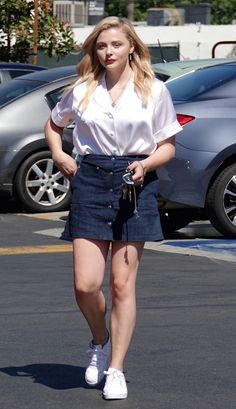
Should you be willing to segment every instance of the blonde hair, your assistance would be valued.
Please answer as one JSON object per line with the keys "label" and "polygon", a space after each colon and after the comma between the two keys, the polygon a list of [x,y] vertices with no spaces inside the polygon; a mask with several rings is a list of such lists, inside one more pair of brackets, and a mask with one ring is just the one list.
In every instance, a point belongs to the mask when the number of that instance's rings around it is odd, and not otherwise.
{"label": "blonde hair", "polygon": [[102,31],[112,28],[120,28],[124,32],[134,49],[130,63],[132,69],[134,74],[134,81],[135,89],[141,100],[144,106],[147,104],[149,96],[150,96],[152,83],[155,76],[151,68],[150,55],[148,49],[138,36],[129,20],[122,18],[110,16],[105,18],[98,23],[83,44],[82,49],[84,56],[81,61],[77,66],[77,71],[80,78],[72,85],[74,87],[83,82],[87,82],[87,89],[85,95],[80,104],[82,109],[85,109],[89,101],[90,96],[95,89],[104,71],[104,68],[99,61],[95,52],[96,42],[98,37]]}

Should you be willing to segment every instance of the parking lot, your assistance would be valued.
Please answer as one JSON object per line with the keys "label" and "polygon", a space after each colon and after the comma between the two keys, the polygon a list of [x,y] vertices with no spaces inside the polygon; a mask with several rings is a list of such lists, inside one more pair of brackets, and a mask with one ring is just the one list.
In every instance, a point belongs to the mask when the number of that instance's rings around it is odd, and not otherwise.
{"label": "parking lot", "polygon": [[[129,397],[126,401],[106,402],[101,398],[101,388],[89,389],[84,383],[84,374],[86,363],[86,352],[89,335],[87,328],[75,304],[72,285],[72,261],[71,244],[57,239],[65,223],[66,213],[38,214],[34,215],[22,214],[12,204],[1,211],[0,264],[1,335],[0,342],[1,353],[0,378],[1,389],[0,400],[0,409],[47,409],[51,408],[70,409],[112,408],[137,409],[234,409],[236,397],[235,382],[235,291],[236,285],[234,241],[224,240],[209,224],[199,222],[188,226],[163,242],[146,244],[137,284],[137,304],[138,316],[135,334],[126,362],[126,377],[128,381]],[[104,289],[109,298],[107,268]]]}

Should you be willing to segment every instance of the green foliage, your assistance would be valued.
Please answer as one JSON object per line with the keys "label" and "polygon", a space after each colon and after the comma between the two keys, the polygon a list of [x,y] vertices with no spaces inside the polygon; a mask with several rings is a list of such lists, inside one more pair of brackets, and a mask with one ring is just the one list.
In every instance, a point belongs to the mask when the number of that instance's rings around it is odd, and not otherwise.
{"label": "green foliage", "polygon": [[105,12],[107,16],[112,16],[127,17],[127,0],[113,0],[111,1],[109,0],[105,2]]}
{"label": "green foliage", "polygon": [[[27,62],[30,54],[32,54],[34,45],[34,0],[29,0],[27,3],[26,0],[0,0],[0,7],[1,11],[0,18],[0,29],[4,32],[0,37],[0,60],[13,61]],[[73,37],[73,33],[69,25],[63,22],[58,22],[52,11],[52,0],[38,0],[38,34],[37,45],[38,49],[42,50],[49,56],[55,56],[66,55],[76,47]]]}
{"label": "green foliage", "polygon": [[[176,2],[177,3],[194,4],[207,3],[211,4],[212,24],[231,24],[232,20],[236,18],[236,0],[178,0],[180,1],[168,0],[165,1],[161,0],[133,0],[134,8],[134,21],[145,21],[147,18],[147,9],[154,7],[175,7]],[[105,0],[105,9],[106,15],[113,15],[127,17],[127,10],[128,0]]]}
{"label": "green foliage", "polygon": [[232,20],[236,18],[236,0],[212,0],[210,2],[212,6],[212,24],[231,24]]}
{"label": "green foliage", "polygon": [[29,17],[31,8],[32,8],[31,4],[26,2],[25,0],[0,0],[0,8],[1,12],[0,17],[0,29],[5,31],[6,32],[9,30],[4,28],[8,28],[9,22],[11,26],[16,26],[21,18],[25,18]]}
{"label": "green foliage", "polygon": [[[133,2],[134,6],[134,20],[137,21],[142,21],[146,20],[147,16],[147,9],[153,7],[160,7],[163,3],[162,1],[154,0],[137,0]],[[116,16],[127,17],[128,16],[128,12],[127,8],[128,2],[127,0],[106,0],[105,3],[105,12],[107,16],[112,16],[112,15]]]}
{"label": "green foliage", "polygon": [[[0,0],[0,59],[7,61],[18,61],[27,62],[30,54],[32,54],[34,45],[34,0]],[[56,56],[65,55],[77,47],[73,38],[73,33],[69,25],[57,21],[52,12],[53,0],[38,0],[38,49],[42,50],[49,56]],[[236,18],[236,0],[205,0],[212,5],[212,24],[231,24],[232,20]],[[134,21],[145,21],[147,18],[147,9],[154,7],[175,7],[177,1],[171,0],[133,0],[134,12]],[[128,17],[128,0],[105,0],[105,14]],[[178,3],[195,4],[202,3],[202,0],[179,0]]]}

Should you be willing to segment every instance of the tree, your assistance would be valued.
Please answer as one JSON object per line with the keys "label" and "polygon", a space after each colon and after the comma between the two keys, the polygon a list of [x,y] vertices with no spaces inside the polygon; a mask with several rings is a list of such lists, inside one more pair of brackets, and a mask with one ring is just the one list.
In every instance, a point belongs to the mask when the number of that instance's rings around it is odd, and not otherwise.
{"label": "tree", "polygon": [[[212,24],[231,24],[232,20],[236,18],[236,0],[206,0],[207,3],[211,4]],[[202,0],[181,0],[177,1],[171,0],[133,0],[134,8],[134,21],[145,21],[147,18],[147,9],[154,7],[175,7],[176,3],[195,4],[199,4],[205,2]],[[105,9],[106,15],[114,15],[126,17],[128,16],[128,9],[127,11],[128,0],[105,0]]]}
{"label": "tree", "polygon": [[17,25],[17,23],[21,18],[25,18],[29,17],[30,13],[31,7],[29,3],[27,3],[23,0],[14,1],[0,0],[0,7],[1,11],[0,18],[0,28],[1,32],[0,43],[0,58],[3,60],[9,61],[11,53],[11,46],[14,36],[15,29]]}
{"label": "tree", "polygon": [[[128,7],[130,3],[128,0],[106,0],[105,3],[105,12],[107,16],[115,15],[118,16],[124,17],[128,17]],[[147,14],[147,10],[149,7],[153,7],[157,3],[156,1],[148,0],[134,0],[133,2],[133,6],[134,20],[137,21],[141,21],[146,19]]]}
{"label": "tree", "polygon": [[212,6],[212,24],[231,24],[232,20],[236,18],[236,0],[212,0],[210,2]]}
{"label": "tree", "polygon": [[[0,18],[0,28],[2,31],[0,38],[0,60],[27,62],[34,46],[34,0],[0,0],[0,7],[1,11]],[[65,55],[76,48],[76,45],[73,38],[73,33],[70,27],[67,23],[57,21],[52,10],[53,4],[52,0],[38,0],[38,49],[43,51],[49,56],[56,56]]]}

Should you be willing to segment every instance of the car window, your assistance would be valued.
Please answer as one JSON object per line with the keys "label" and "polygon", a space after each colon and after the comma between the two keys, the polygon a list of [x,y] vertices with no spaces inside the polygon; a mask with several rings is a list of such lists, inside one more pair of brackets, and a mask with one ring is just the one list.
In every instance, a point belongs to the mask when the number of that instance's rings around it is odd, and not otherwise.
{"label": "car window", "polygon": [[2,85],[1,84],[0,91],[0,107],[1,107],[7,104],[13,100],[16,99],[22,95],[32,91],[33,90],[40,87],[45,82],[25,80],[13,80],[9,82]]}
{"label": "car window", "polygon": [[14,69],[10,70],[12,69],[8,70],[8,72],[9,74],[12,79],[20,76],[28,74],[34,71],[30,70],[15,70],[17,69],[12,70]]}
{"label": "car window", "polygon": [[236,64],[226,64],[224,65],[214,66],[200,69],[177,78],[166,82],[166,85],[170,92],[173,100],[183,101],[187,101],[195,98],[232,80],[236,78]]}
{"label": "car window", "polygon": [[155,77],[160,80],[164,82],[167,81],[170,76],[166,74],[162,73],[155,72]]}
{"label": "car window", "polygon": [[[225,83],[221,86],[219,86],[207,92],[207,98],[209,99],[215,98],[213,99],[220,98],[235,98],[236,96],[236,78],[232,80]],[[203,99],[205,95],[205,93],[204,92],[203,96],[199,96],[199,99]]]}
{"label": "car window", "polygon": [[53,91],[46,94],[46,98],[48,102],[50,109],[52,110],[59,100],[60,100],[63,93],[65,87],[61,87]]}

